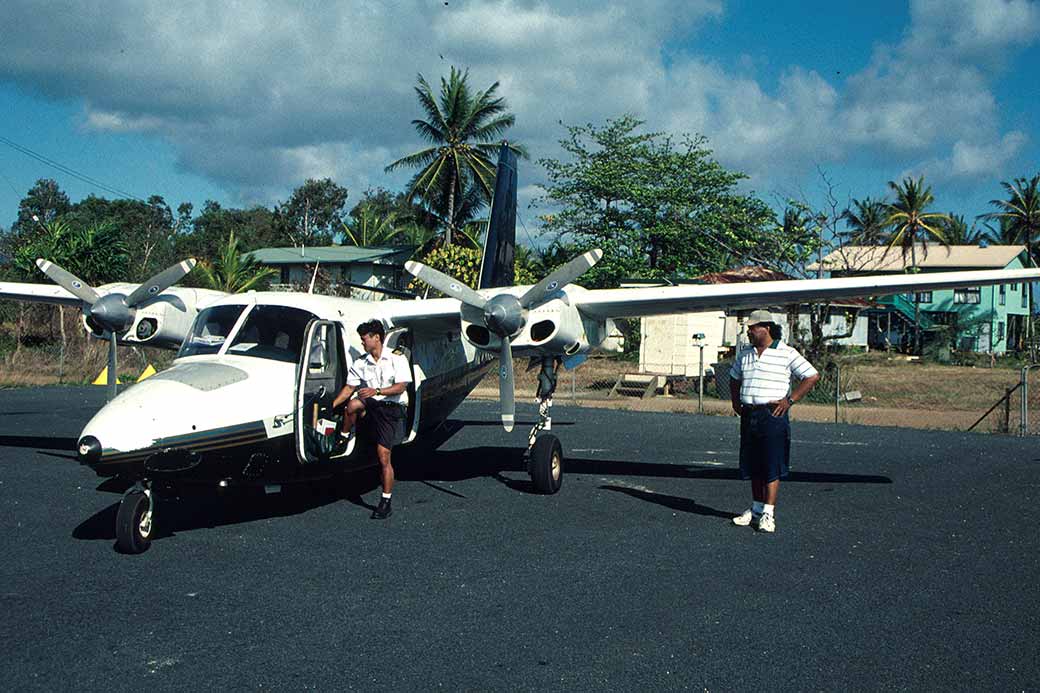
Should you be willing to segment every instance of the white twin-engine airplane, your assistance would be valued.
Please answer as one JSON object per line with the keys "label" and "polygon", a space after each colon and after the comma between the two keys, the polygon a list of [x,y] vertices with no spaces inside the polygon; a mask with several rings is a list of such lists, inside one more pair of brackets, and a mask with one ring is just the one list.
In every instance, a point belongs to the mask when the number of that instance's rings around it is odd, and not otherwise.
{"label": "white twin-engine airplane", "polygon": [[369,302],[307,294],[271,292],[239,294],[171,287],[194,267],[193,259],[177,264],[140,285],[110,283],[95,290],[53,263],[39,259],[38,267],[59,286],[0,282],[0,298],[81,306],[87,331],[109,341],[109,374],[115,374],[115,344],[138,344],[180,349],[171,367],[115,395],[85,426],[78,441],[78,458],[102,477],[118,477],[132,485],[117,511],[117,544],[125,552],[145,551],[155,533],[157,498],[189,482],[278,485],[342,473],[372,463],[364,424],[348,443],[330,425],[329,403],[344,383],[349,362],[363,353],[355,327],[368,319],[381,319],[387,331],[385,346],[408,354],[413,372],[406,423],[408,444],[441,425],[498,359],[502,424],[508,432],[514,426],[514,354],[541,362],[540,418],[528,437],[528,470],[538,491],[555,494],[562,484],[563,456],[559,440],[547,431],[557,365],[571,365],[592,349],[619,350],[620,340],[614,318],[717,309],[739,309],[831,298],[873,296],[913,291],[1040,280],[1040,270],[1004,270],[654,288],[588,290],[572,283],[603,256],[598,249],[581,255],[533,286],[512,286],[517,182],[515,155],[502,147],[487,240],[476,290],[420,263],[406,263],[407,270],[449,297],[436,299]]}

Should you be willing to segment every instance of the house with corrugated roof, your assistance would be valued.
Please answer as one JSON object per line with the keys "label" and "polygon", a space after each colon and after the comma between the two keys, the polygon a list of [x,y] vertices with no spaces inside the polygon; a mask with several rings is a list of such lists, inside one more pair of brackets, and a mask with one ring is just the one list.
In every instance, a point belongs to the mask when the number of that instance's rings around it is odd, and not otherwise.
{"label": "house with corrugated roof", "polygon": [[401,291],[411,278],[404,270],[404,264],[414,252],[413,246],[365,247],[335,245],[314,247],[284,247],[264,248],[250,252],[263,266],[275,268],[279,273],[278,279],[272,286],[272,290],[307,290],[317,268],[322,274],[322,278],[333,287],[340,285],[352,287],[351,297],[363,300],[380,300],[388,297],[387,292]]}
{"label": "house with corrugated roof", "polygon": [[[915,302],[920,304],[920,328],[926,336],[946,329],[952,336],[952,346],[959,350],[998,354],[1023,349],[1026,317],[1029,309],[1029,285],[1020,282],[1003,285],[919,292],[879,298],[877,307],[869,310],[869,343],[873,346],[908,347],[913,333]],[[1015,269],[1029,266],[1025,245],[994,245],[983,247],[971,245],[942,246],[935,244],[927,246],[917,245],[912,253],[903,253],[901,249],[882,246],[846,246],[831,253],[822,260],[822,267],[833,277],[852,276],[864,274],[893,274],[906,272],[915,257],[917,271],[924,272],[995,269]]]}

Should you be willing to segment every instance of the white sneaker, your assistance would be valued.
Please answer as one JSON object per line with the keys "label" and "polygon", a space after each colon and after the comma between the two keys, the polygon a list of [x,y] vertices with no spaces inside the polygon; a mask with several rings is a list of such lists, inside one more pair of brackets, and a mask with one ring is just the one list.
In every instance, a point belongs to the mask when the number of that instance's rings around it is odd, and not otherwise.
{"label": "white sneaker", "polygon": [[749,508],[740,515],[733,518],[732,519],[733,524],[740,526],[747,526],[753,523],[758,524],[761,515],[755,513]]}
{"label": "white sneaker", "polygon": [[758,531],[770,533],[775,532],[775,523],[774,516],[770,513],[764,513],[760,518],[757,527]]}

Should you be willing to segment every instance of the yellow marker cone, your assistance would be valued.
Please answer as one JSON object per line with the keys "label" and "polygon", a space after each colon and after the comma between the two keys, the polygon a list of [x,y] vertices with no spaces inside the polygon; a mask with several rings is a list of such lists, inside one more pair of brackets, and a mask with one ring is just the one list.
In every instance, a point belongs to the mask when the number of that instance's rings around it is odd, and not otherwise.
{"label": "yellow marker cone", "polygon": [[151,364],[148,364],[146,368],[137,379],[136,382],[140,382],[153,375],[157,372]]}
{"label": "yellow marker cone", "polygon": [[[94,385],[107,385],[108,376],[107,371],[107,365],[100,373],[96,379],[93,382]],[[117,377],[117,384],[119,382]]]}

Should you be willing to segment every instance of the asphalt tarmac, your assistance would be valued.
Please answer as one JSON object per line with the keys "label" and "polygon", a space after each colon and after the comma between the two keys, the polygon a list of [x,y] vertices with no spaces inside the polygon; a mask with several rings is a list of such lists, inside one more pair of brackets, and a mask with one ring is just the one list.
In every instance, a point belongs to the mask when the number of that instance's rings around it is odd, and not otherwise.
{"label": "asphalt tarmac", "polygon": [[245,498],[201,497],[160,506],[161,536],[144,555],[128,556],[114,551],[114,521],[120,494],[98,489],[100,479],[71,459],[75,438],[104,395],[100,387],[0,391],[0,680],[6,690],[274,689],[367,690],[1036,690],[1040,681],[1038,588],[1040,545],[1035,496],[1040,483],[1037,439],[795,422],[792,478],[782,485],[774,536],[732,526],[728,519],[748,506],[749,488],[736,474],[736,418],[557,407],[554,424],[566,454],[564,488],[554,496],[535,495],[517,457],[535,410],[521,405],[514,434],[501,431],[494,402],[466,402],[456,413],[458,431],[435,452],[399,456],[393,516],[385,523],[368,519],[379,494],[372,473],[357,474],[344,484]]}

